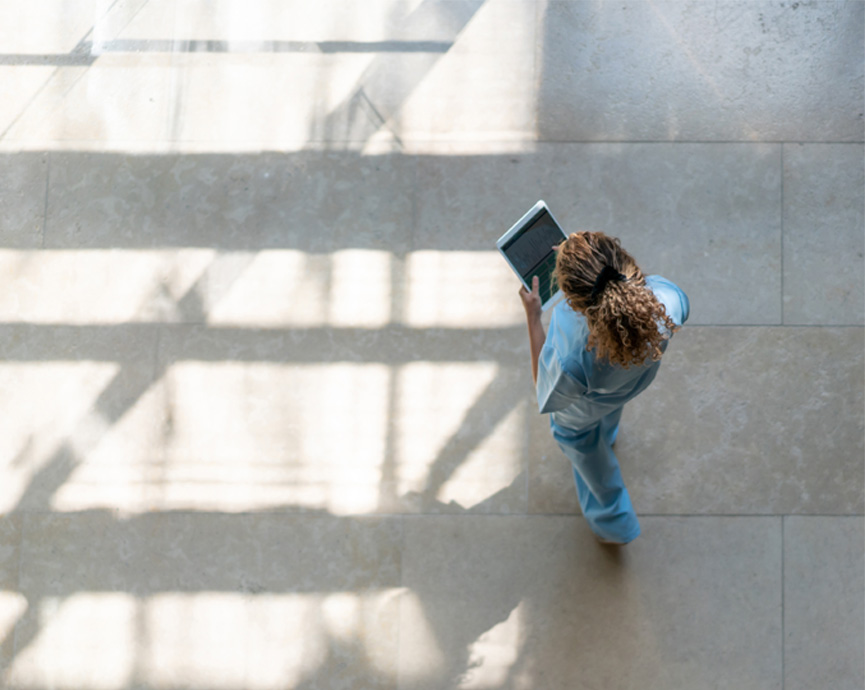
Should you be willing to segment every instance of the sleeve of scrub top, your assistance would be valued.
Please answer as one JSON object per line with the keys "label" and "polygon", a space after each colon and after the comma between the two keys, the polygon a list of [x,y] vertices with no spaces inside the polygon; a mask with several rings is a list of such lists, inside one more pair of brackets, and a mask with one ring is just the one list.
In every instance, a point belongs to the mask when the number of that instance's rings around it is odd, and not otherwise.
{"label": "sleeve of scrub top", "polygon": [[678,299],[678,314],[675,315],[679,318],[674,318],[674,322],[681,326],[686,322],[689,316],[690,308],[689,300],[686,294],[678,286],[671,284],[675,290],[676,295]]}
{"label": "sleeve of scrub top", "polygon": [[689,316],[690,306],[688,297],[677,285],[666,279],[660,276],[655,275],[647,277],[647,281],[662,301],[669,316],[677,326],[683,325]]}
{"label": "sleeve of scrub top", "polygon": [[540,354],[538,365],[537,398],[540,413],[545,414],[557,411],[565,408],[584,395],[587,388],[563,368],[562,363],[554,347],[545,343]]}

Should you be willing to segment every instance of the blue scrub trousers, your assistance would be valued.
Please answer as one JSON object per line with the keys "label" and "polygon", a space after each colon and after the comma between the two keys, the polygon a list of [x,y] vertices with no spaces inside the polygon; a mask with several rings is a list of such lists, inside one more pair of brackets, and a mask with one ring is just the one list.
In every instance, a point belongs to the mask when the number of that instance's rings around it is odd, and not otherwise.
{"label": "blue scrub trousers", "polygon": [[640,534],[640,527],[627,490],[623,482],[618,462],[612,448],[617,435],[622,408],[618,408],[587,428],[576,430],[560,427],[551,420],[553,436],[572,464],[579,502],[583,513],[594,533],[602,539],[623,544],[630,542]]}

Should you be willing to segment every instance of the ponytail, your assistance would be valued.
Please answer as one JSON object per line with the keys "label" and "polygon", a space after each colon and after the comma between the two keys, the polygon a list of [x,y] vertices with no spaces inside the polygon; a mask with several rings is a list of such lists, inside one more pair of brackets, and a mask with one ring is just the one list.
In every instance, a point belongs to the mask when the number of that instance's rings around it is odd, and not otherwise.
{"label": "ponytail", "polygon": [[645,283],[645,277],[632,257],[622,248],[619,240],[600,233],[581,232],[573,234],[559,246],[554,274],[555,281],[564,293],[570,306],[585,315],[589,331],[587,349],[595,349],[598,357],[627,368],[633,365],[639,365],[648,360],[657,361],[662,355],[661,345],[676,328],[665,309]]}

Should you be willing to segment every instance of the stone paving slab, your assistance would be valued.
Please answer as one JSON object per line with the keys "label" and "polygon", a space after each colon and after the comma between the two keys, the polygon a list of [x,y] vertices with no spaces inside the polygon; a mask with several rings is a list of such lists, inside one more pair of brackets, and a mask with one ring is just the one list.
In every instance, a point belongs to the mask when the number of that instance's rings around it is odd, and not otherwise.
{"label": "stone paving slab", "polygon": [[[318,328],[272,331],[181,326],[165,330],[161,338],[160,361],[171,396],[167,413],[173,424],[167,442],[162,507],[243,510],[262,506],[291,511],[325,508],[338,514],[380,512],[446,512],[468,508],[488,512],[525,513],[526,504],[525,473],[525,377],[522,329],[352,329]],[[210,479],[207,490],[184,490],[184,479]],[[212,411],[206,419],[198,413],[204,403]]]}
{"label": "stone paving slab", "polygon": [[[5,91],[3,101],[0,105],[0,133],[6,133],[26,111],[46,81],[50,79],[54,68],[50,66],[32,66],[23,71],[20,66],[4,64],[0,68],[0,78],[4,82]],[[18,145],[12,145],[11,150],[18,150]]]}
{"label": "stone paving slab", "polygon": [[[3,599],[5,681],[10,689],[43,684],[58,676],[81,683],[101,683],[134,673],[139,687],[220,677],[238,684],[347,683],[379,688],[572,687],[575,682],[616,682],[618,687],[689,688],[702,679],[722,688],[780,688],[814,687],[814,683],[855,688],[861,675],[862,521],[852,517],[644,517],[642,537],[624,550],[601,547],[578,517],[458,515],[368,519],[264,514],[160,513],[125,518],[113,510],[3,518],[2,562],[8,596]],[[826,630],[846,629],[842,642],[822,647]],[[91,650],[116,650],[97,665]]]}
{"label": "stone paving slab", "polygon": [[406,518],[401,621],[400,690],[431,688],[543,688],[553,690],[581,687],[653,688],[671,690],[698,687],[780,689],[782,685],[781,622],[781,526],[779,518],[652,518],[645,520],[643,536],[624,550],[601,548],[580,519],[565,517],[516,518],[443,516]]}
{"label": "stone paving slab", "polygon": [[53,71],[23,110],[22,116],[13,122],[5,135],[5,140],[31,144],[55,140],[76,141],[130,141],[151,142],[163,139],[165,114],[169,107],[169,55],[130,60],[127,56],[108,56],[89,66],[94,57],[85,57],[82,64]]}
{"label": "stone paving slab", "polygon": [[15,658],[14,633],[15,625],[27,606],[26,598],[20,593],[19,580],[21,537],[21,516],[4,516],[0,521],[0,669],[5,670]]}
{"label": "stone paving slab", "polygon": [[7,394],[0,404],[3,454],[6,459],[0,505],[2,510],[23,512],[82,507],[102,507],[138,510],[143,508],[142,479],[148,476],[146,468],[159,465],[165,420],[165,403],[156,369],[156,346],[159,334],[124,325],[101,329],[22,325],[0,327],[3,361],[0,365],[0,382]]}
{"label": "stone paving slab", "polygon": [[[536,46],[541,38],[538,31],[539,3],[508,0],[486,0],[482,2],[427,2],[419,8],[418,13],[428,5],[427,14],[451,16],[453,47],[441,54],[429,54],[408,60],[409,55],[395,56],[390,60],[379,58],[380,65],[373,65],[360,83],[365,95],[385,120],[385,127],[402,142],[459,141],[523,141],[536,139],[537,115],[535,96],[537,88]],[[443,20],[439,19],[428,27],[422,25],[415,35],[426,36]]]}
{"label": "stone paving slab", "polygon": [[659,144],[637,145],[538,145],[536,152],[496,156],[459,156],[457,147],[450,147],[451,155],[421,157],[418,166],[418,214],[415,247],[486,249],[539,199],[543,198],[567,233],[582,230],[603,231],[619,238],[647,273],[658,273],[680,284],[691,299],[691,324],[780,324],[781,229],[780,224],[780,147],[771,145]]}
{"label": "stone paving slab", "polygon": [[[767,689],[862,686],[863,610],[862,186],[864,5],[860,2],[505,0],[373,0],[351,8],[337,0],[236,2],[49,2],[0,8],[0,151],[0,388],[0,451],[4,480],[0,504],[0,684],[13,690],[64,688],[503,688],[534,690],[598,687]],[[494,251],[493,240],[540,197],[569,229],[601,229],[620,236],[645,269],[678,281],[692,298],[692,319],[673,344],[655,386],[627,408],[618,449],[644,534],[623,551],[600,548],[579,515],[569,468],[533,408],[527,341],[513,278]]]}
{"label": "stone paving slab", "polygon": [[166,156],[143,156],[108,154],[53,154],[45,247],[49,248],[136,248],[193,247],[253,251],[271,248],[292,248],[321,252],[349,248],[373,248],[399,252],[408,249],[412,214],[413,163],[402,156],[361,156],[355,153],[332,153],[311,151],[294,154]]}
{"label": "stone paving slab", "polygon": [[545,4],[539,43],[538,137],[542,140],[573,141],[611,140],[616,141],[863,141],[863,37],[865,33],[865,6],[860,2],[776,2],[744,0],[723,3],[630,1],[600,6],[596,2],[551,0]]}
{"label": "stone paving slab", "polygon": [[865,150],[857,144],[841,145],[796,144],[784,146],[784,324],[839,325],[844,324],[863,325],[865,321],[865,190]]}
{"label": "stone paving slab", "polygon": [[[494,251],[494,240],[535,201],[543,196],[566,230],[597,229],[619,236],[648,272],[662,274],[679,282],[691,298],[693,324],[778,324],[781,320],[780,147],[763,145],[647,145],[627,147],[604,145],[541,146],[533,153],[490,156],[429,155],[360,157],[353,153],[311,152],[254,156],[126,156],[107,154],[53,154],[45,245],[52,248],[105,248],[213,247],[225,251],[259,251],[270,248],[289,248],[320,253],[351,248],[385,250],[400,258],[406,251]],[[499,200],[498,188],[515,190],[505,203]]]}
{"label": "stone paving slab", "polygon": [[[674,337],[653,387],[626,406],[616,452],[638,514],[862,514],[865,509],[865,469],[863,445],[862,329],[856,328],[687,328]],[[578,511],[569,465],[550,437],[546,417],[534,418],[530,442],[530,511],[546,513]]]}
{"label": "stone paving slab", "polygon": [[27,515],[18,589],[29,603],[16,627],[17,655],[5,678],[6,687],[50,687],[58,679],[81,686],[175,687],[205,683],[232,687],[329,686],[338,684],[376,688],[395,688],[399,609],[395,596],[399,588],[402,526],[398,521],[341,520],[326,516],[245,515],[165,513],[126,519],[106,510],[80,513]]}
{"label": "stone paving slab", "polygon": [[71,6],[62,0],[49,0],[41,5],[29,5],[16,9],[10,6],[0,7],[0,40],[3,46],[3,53],[16,55],[64,53],[72,51],[82,36],[86,35],[92,26],[100,4],[97,0],[80,0]]}
{"label": "stone paving slab", "polygon": [[[30,145],[39,142],[87,142],[99,146],[199,142],[248,150],[303,146],[303,142],[362,143],[380,135],[391,141],[471,140],[562,141],[863,141],[863,8],[860,2],[730,2],[719,4],[626,1],[602,8],[592,1],[431,0],[421,3],[373,2],[362,20],[343,7],[336,15],[331,4],[261,2],[237,18],[227,4],[205,11],[195,2],[176,9],[164,3],[130,3],[104,8],[90,1],[69,12],[61,30],[40,26],[37,12],[27,12],[9,25],[22,28],[3,38],[8,64],[40,67],[42,87],[14,79],[27,100],[14,99],[24,117],[6,117],[7,139]],[[293,95],[292,108],[273,108],[270,95],[275,90]],[[59,73],[46,72],[45,65],[63,66]]]}
{"label": "stone paving slab", "polygon": [[861,517],[834,517],[812,518],[791,516],[784,519],[784,533],[785,689],[790,690],[803,690],[820,687],[831,687],[840,690],[857,690],[865,684],[865,545],[865,526]]}
{"label": "stone paving slab", "polygon": [[20,248],[38,248],[42,246],[45,214],[45,192],[48,181],[48,155],[33,153],[19,154],[3,154],[0,169],[0,246]]}

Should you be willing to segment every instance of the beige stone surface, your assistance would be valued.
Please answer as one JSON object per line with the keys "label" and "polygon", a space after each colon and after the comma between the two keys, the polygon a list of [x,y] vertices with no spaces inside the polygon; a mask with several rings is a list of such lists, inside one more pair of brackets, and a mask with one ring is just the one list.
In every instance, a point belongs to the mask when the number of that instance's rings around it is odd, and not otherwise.
{"label": "beige stone surface", "polygon": [[[863,391],[862,275],[863,7],[861,2],[506,0],[250,0],[76,0],[0,5],[0,642],[0,686],[13,690],[296,690],[383,689],[571,690],[575,688],[774,690],[862,685]],[[617,450],[644,532],[620,551],[599,547],[578,511],[570,469],[535,409],[524,318],[514,277],[495,249],[495,239],[541,197],[567,230],[598,229],[619,236],[645,270],[677,281],[691,297],[691,320],[673,342],[655,385],[626,408]]]}
{"label": "beige stone surface", "polygon": [[60,0],[49,0],[44,3],[16,8],[5,4],[0,11],[0,40],[3,46],[3,52],[16,55],[57,54],[71,52],[79,41],[81,36],[87,34],[100,3],[95,0],[75,0],[71,3]]}
{"label": "beige stone surface", "polygon": [[553,0],[545,1],[539,46],[539,137],[547,140],[680,141],[863,141],[863,5],[859,2],[773,2],[742,0],[720,3],[626,1],[603,7],[591,1]]}
{"label": "beige stone surface", "polygon": [[535,50],[539,38],[537,21],[538,3],[507,0],[496,0],[485,2],[453,3],[436,3],[453,15],[457,26],[460,17],[452,8],[462,5],[472,14],[457,35],[453,47],[443,55],[430,55],[414,64],[410,72],[415,78],[409,89],[398,77],[406,71],[404,60],[394,61],[371,74],[363,83],[383,115],[390,115],[387,124],[399,139],[411,142],[488,140],[493,141],[532,140],[536,131],[536,110],[533,106],[537,72]]}
{"label": "beige stone surface", "polygon": [[133,155],[61,153],[52,157],[53,168],[45,244],[46,248],[178,248],[201,247],[240,251],[285,248],[321,253],[345,248],[376,249],[398,253],[409,248],[412,212],[413,165],[403,156],[309,151],[294,154],[230,155]]}
{"label": "beige stone surface", "polygon": [[[652,388],[626,406],[615,451],[638,514],[860,514],[863,510],[863,445],[862,330],[857,328],[787,329],[701,328],[688,326],[675,336]],[[533,422],[530,503],[533,513],[580,510],[569,496],[573,489],[569,464],[544,429],[545,420]]]}
{"label": "beige stone surface", "polygon": [[865,325],[865,258],[865,151],[861,145],[823,144],[797,144],[784,146],[784,321],[788,324],[832,325]]}
{"label": "beige stone surface", "polygon": [[0,497],[3,511],[37,511],[93,508],[139,510],[144,508],[143,488],[151,466],[160,460],[165,405],[156,367],[156,333],[125,325],[109,327],[87,326],[39,326],[22,324],[2,326],[0,334],[4,355],[0,375],[6,394],[3,399],[2,430],[5,479]]}
{"label": "beige stone surface", "polygon": [[125,141],[152,142],[160,138],[165,112],[168,108],[170,55],[130,59],[122,55],[106,55],[95,62],[91,53],[83,65],[72,66],[51,73],[28,105],[26,116],[16,120],[9,126],[5,139],[25,145],[44,141]]}
{"label": "beige stone surface", "polygon": [[0,669],[5,670],[15,657],[15,628],[28,607],[27,598],[21,593],[19,585],[21,535],[21,516],[4,516],[0,521]]}
{"label": "beige stone surface", "polygon": [[0,168],[0,241],[3,247],[26,248],[38,248],[42,246],[43,239],[48,168],[48,156],[21,152],[20,154],[2,155],[3,164]]}
{"label": "beige stone surface", "polygon": [[403,563],[404,594],[401,612],[400,688],[546,687],[555,690],[580,686],[632,688],[691,688],[705,684],[728,688],[781,688],[781,527],[779,518],[651,518],[645,521],[643,536],[630,548],[620,550],[601,547],[579,519],[564,517],[507,518],[443,516],[407,519]]}
{"label": "beige stone surface", "polygon": [[0,132],[7,133],[16,121],[24,117],[38,95],[45,82],[50,78],[53,68],[42,64],[28,65],[25,69],[20,65],[13,65],[3,64],[0,68],[0,77],[6,87],[4,100],[0,105]]}
{"label": "beige stone surface", "polygon": [[792,516],[784,519],[785,687],[794,690],[818,687],[829,687],[854,690],[865,684],[865,532],[862,516],[807,518]]}
{"label": "beige stone surface", "polygon": [[18,653],[7,677],[12,686],[56,683],[92,686],[224,684],[231,687],[363,683],[365,687],[395,688],[401,525],[396,521],[342,520],[326,516],[305,517],[174,513],[125,519],[112,512],[91,512],[62,515],[31,515],[26,518],[27,538],[19,588],[31,604],[16,630]]}
{"label": "beige stone surface", "polygon": [[456,508],[511,512],[525,511],[526,492],[519,479],[526,467],[525,370],[514,366],[522,357],[521,329],[460,331],[389,329],[379,331],[308,329],[262,332],[224,329],[218,338],[215,329],[183,326],[165,330],[160,341],[160,369],[164,369],[167,397],[165,451],[158,484],[153,486],[155,507],[236,510],[267,508],[292,511],[324,508],[337,514],[436,511]]}
{"label": "beige stone surface", "polygon": [[560,144],[538,144],[533,151],[496,155],[459,154],[459,147],[442,148],[439,156],[427,151],[418,162],[418,215],[415,247],[486,250],[539,199],[544,199],[567,234],[583,230],[602,231],[621,239],[624,247],[636,257],[644,272],[664,275],[683,287],[691,299],[691,324],[779,324],[781,320],[781,206],[780,147],[775,145],[707,144]]}

